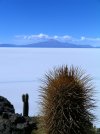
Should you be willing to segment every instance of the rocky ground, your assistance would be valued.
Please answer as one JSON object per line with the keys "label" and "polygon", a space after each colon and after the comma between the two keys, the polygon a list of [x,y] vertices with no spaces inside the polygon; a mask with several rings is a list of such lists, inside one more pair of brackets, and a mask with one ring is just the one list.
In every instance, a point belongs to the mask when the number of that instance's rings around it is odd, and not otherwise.
{"label": "rocky ground", "polygon": [[15,113],[15,110],[13,105],[5,98],[1,96],[0,97],[0,134],[31,134],[32,130],[38,129],[37,128],[36,118],[34,117],[25,117],[20,114]]}

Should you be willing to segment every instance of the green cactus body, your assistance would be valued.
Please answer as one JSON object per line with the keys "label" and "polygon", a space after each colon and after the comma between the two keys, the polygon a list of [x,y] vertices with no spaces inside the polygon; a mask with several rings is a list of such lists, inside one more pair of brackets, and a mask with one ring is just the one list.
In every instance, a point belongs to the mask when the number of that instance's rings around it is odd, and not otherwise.
{"label": "green cactus body", "polygon": [[46,131],[46,134],[88,134],[88,131],[94,118],[94,117],[90,111],[90,109],[94,107],[94,105],[92,101],[92,88],[90,84],[90,78],[83,73],[82,71],[77,68],[74,68],[72,65],[68,70],[68,67],[66,66],[58,69],[56,69],[48,74],[46,74],[45,82],[43,86],[41,88],[42,92],[41,96],[42,102],[41,100],[42,106],[42,112],[43,116],[44,127]]}
{"label": "green cactus body", "polygon": [[27,93],[26,95],[22,95],[23,107],[23,116],[28,116],[29,110],[29,105],[28,101],[29,97]]}

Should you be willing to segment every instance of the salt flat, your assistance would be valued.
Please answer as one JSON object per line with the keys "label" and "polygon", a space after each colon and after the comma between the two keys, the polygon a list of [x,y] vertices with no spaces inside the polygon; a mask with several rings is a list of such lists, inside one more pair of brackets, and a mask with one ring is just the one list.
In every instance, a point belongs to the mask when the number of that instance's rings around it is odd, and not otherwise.
{"label": "salt flat", "polygon": [[100,57],[100,49],[87,48],[89,49],[84,48],[80,49],[80,48],[33,48],[0,48],[0,95],[6,97],[11,101],[15,108],[16,112],[21,113],[22,113],[22,101],[21,97],[23,93],[28,93],[30,97],[30,115],[35,115],[39,114],[39,104],[38,106],[39,100],[39,86],[41,86],[41,80],[39,79],[43,78],[44,74],[50,70],[54,67],[56,67],[67,64],[68,66],[72,65],[77,66],[83,68],[86,72],[86,73],[91,75],[93,77],[93,81],[95,88],[95,92],[94,96],[96,100],[96,105],[98,106],[94,111],[97,116],[97,124],[99,124],[100,118],[100,104],[99,106],[100,100],[100,90],[99,92],[100,86],[100,61],[99,63]]}

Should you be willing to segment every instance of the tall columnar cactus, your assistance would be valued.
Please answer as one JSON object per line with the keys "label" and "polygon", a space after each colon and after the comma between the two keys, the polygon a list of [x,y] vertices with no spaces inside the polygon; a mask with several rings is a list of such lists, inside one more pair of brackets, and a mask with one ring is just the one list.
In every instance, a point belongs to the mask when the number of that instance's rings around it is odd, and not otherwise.
{"label": "tall columnar cactus", "polygon": [[44,83],[41,88],[41,96],[42,102],[41,100],[42,106],[42,115],[44,123],[44,127],[46,131],[46,134],[88,134],[90,128],[93,120],[94,118],[93,113],[92,115],[91,110],[94,106],[94,100],[92,99],[93,89],[92,91],[93,87],[91,85],[91,80],[89,76],[84,74],[82,70],[78,68],[74,68],[72,65],[69,69],[67,66],[64,66],[57,69],[55,69],[48,74],[45,75],[45,78]]}
{"label": "tall columnar cactus", "polygon": [[23,105],[23,116],[28,116],[29,110],[29,105],[28,101],[29,97],[28,94],[24,95],[23,93],[22,97]]}

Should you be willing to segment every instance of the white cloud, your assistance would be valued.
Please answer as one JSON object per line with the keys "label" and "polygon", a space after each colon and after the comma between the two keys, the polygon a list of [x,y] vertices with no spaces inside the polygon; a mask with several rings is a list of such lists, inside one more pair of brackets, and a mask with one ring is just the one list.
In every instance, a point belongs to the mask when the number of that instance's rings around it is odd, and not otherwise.
{"label": "white cloud", "polygon": [[55,35],[52,37],[55,39],[59,39],[59,36]]}
{"label": "white cloud", "polygon": [[68,40],[72,39],[72,37],[68,35],[64,35],[63,38]]}
{"label": "white cloud", "polygon": [[53,35],[55,36],[50,36],[46,34],[40,33],[41,34],[33,35],[16,35],[15,38],[20,39],[27,40],[40,39],[56,39],[60,41],[61,40],[62,41],[66,40],[70,40],[72,37],[68,35],[61,36]]}
{"label": "white cloud", "polygon": [[87,37],[83,36],[79,39],[81,40],[77,40],[81,43],[79,44],[85,44],[88,45],[86,44],[96,46],[100,46],[100,38],[96,37],[95,38],[93,37]]}
{"label": "white cloud", "polygon": [[65,42],[74,43],[82,45],[89,45],[100,46],[100,38],[96,38],[81,36],[80,38],[76,38],[68,35],[58,36],[59,35],[50,36],[46,34],[40,33],[41,34],[26,35],[16,35],[15,38],[16,43],[21,44],[19,43],[23,44],[32,43],[43,41],[46,41],[50,39],[59,40],[57,41]]}
{"label": "white cloud", "polygon": [[35,35],[17,35],[14,37],[21,39],[26,39],[24,40],[28,39],[27,40],[40,39],[48,39],[50,37],[48,35],[40,33],[41,34]]}
{"label": "white cloud", "polygon": [[62,41],[71,40],[72,38],[72,37],[68,35],[60,36],[54,35],[53,37],[49,37],[49,38],[56,39]]}
{"label": "white cloud", "polygon": [[45,34],[40,33],[37,37],[42,38],[49,38],[49,36]]}
{"label": "white cloud", "polygon": [[86,39],[83,35],[81,38],[82,41]]}
{"label": "white cloud", "polygon": [[86,37],[82,36],[81,39],[82,40],[95,41],[100,41],[100,38],[98,38]]}

